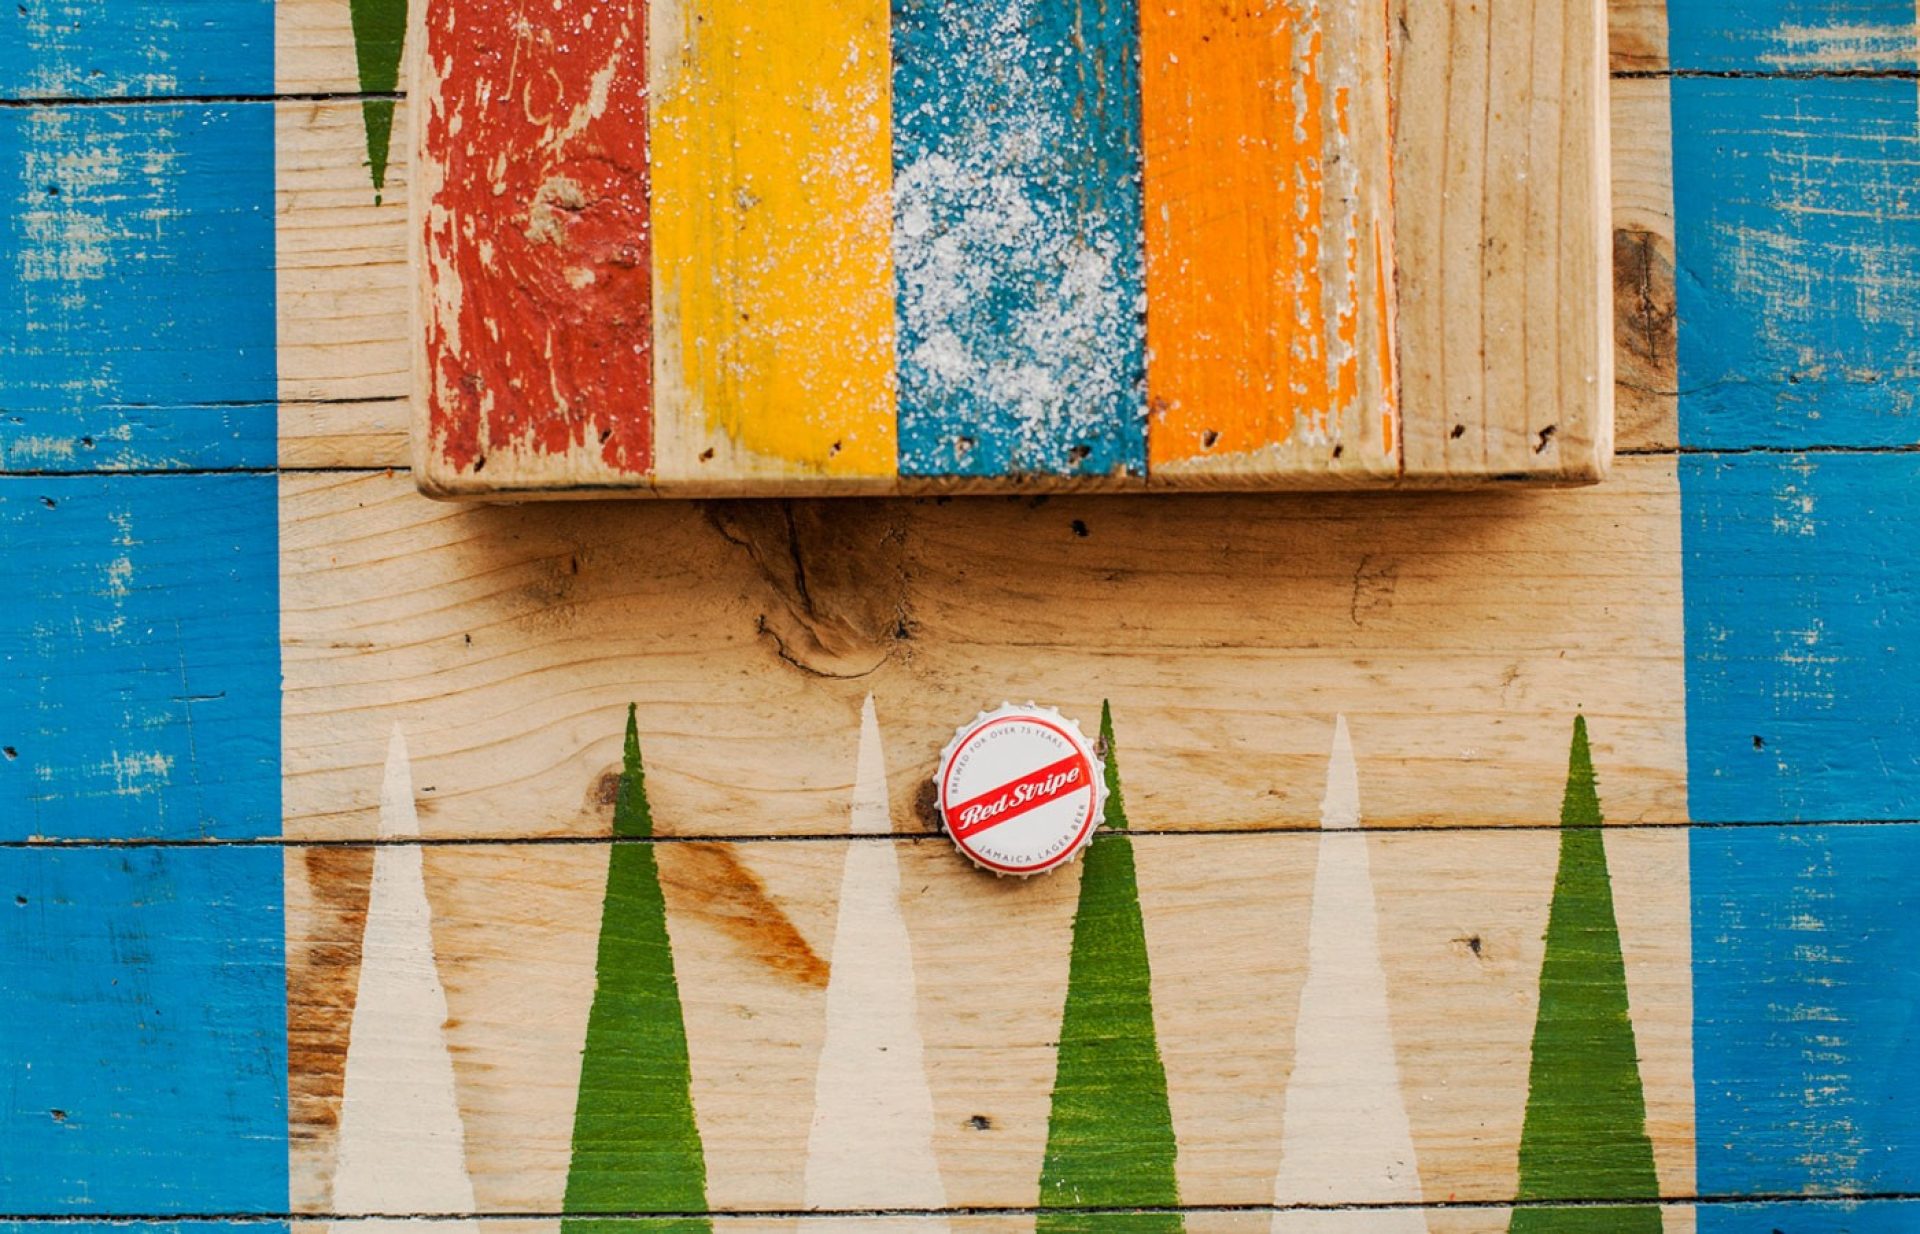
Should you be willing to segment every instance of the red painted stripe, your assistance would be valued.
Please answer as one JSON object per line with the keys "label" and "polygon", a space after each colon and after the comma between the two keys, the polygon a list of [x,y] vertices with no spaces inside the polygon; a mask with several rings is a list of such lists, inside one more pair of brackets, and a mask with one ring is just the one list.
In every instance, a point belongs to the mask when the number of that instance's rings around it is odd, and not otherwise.
{"label": "red painted stripe", "polygon": [[489,450],[560,455],[585,445],[616,471],[644,474],[652,468],[652,306],[647,167],[646,10],[645,0],[573,0],[556,6],[438,0],[428,9],[426,50],[439,90],[427,90],[424,153],[431,196],[424,223],[426,276],[435,283],[426,327],[432,440],[445,459],[461,472],[481,470]]}

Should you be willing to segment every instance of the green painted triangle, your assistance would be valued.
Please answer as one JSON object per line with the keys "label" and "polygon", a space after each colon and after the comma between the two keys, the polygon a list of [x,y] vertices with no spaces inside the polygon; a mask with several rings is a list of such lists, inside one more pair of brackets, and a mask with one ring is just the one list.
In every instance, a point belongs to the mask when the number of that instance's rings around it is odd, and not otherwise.
{"label": "green painted triangle", "polygon": [[[351,0],[351,15],[361,93],[389,95],[396,93],[406,25],[406,0]],[[368,99],[362,101],[368,160],[377,205],[381,201],[389,158],[395,103],[392,98]]]}
{"label": "green painted triangle", "polygon": [[[1175,1171],[1176,1143],[1151,1006],[1151,983],[1130,838],[1121,833],[1098,836],[1084,857],[1045,1156],[1041,1174],[1036,1234],[1180,1234],[1184,1227],[1178,1212],[1086,1212],[1088,1208],[1169,1207],[1180,1202]],[[1110,708],[1103,705],[1101,728],[1108,792],[1105,821],[1111,832],[1127,829]]]}
{"label": "green painted triangle", "polygon": [[[1519,1199],[1540,1201],[1654,1199],[1660,1194],[1652,1148],[1646,1129],[1645,1106],[1602,829],[1602,817],[1584,717],[1575,722],[1562,815],[1560,858],[1546,936],[1526,1112],[1519,1153]],[[1560,1234],[1659,1234],[1663,1220],[1656,1204],[1521,1208],[1512,1214],[1509,1231]]]}
{"label": "green painted triangle", "polygon": [[[704,1155],[691,1098],[688,1046],[653,844],[615,843],[611,851],[598,952],[596,989],[588,1021],[564,1208],[567,1213],[701,1213],[707,1209]],[[630,707],[613,827],[616,838],[647,838],[653,833],[634,709]],[[691,1216],[683,1220],[566,1219],[562,1234],[711,1234],[710,1220]]]}

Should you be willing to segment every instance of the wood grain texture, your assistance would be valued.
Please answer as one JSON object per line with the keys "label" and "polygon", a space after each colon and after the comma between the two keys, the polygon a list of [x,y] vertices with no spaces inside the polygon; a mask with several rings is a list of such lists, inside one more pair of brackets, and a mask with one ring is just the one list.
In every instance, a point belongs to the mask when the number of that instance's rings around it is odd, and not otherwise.
{"label": "wood grain texture", "polygon": [[[408,258],[406,204],[412,162],[400,145],[386,172],[384,199],[378,202],[366,167],[362,109],[352,101],[288,101],[274,104],[275,183],[274,252],[276,315],[277,394],[285,416],[291,408],[305,431],[290,434],[283,422],[281,441],[321,434],[354,437],[362,420],[358,407],[406,399],[409,376],[408,325],[413,289]],[[406,454],[372,453],[343,443],[325,458],[335,464],[388,465],[406,462]],[[411,125],[410,108],[402,103],[397,124]]]}
{"label": "wood grain texture", "polygon": [[[362,90],[351,0],[273,0],[272,9],[274,50],[274,89],[281,94],[351,94]],[[400,93],[405,93],[414,77],[418,40],[410,35],[403,40],[402,52],[396,75]],[[391,154],[401,156],[405,142],[396,139]],[[397,122],[394,131],[396,138],[408,130]],[[417,6],[406,4],[409,15]]]}
{"label": "wood grain texture", "polygon": [[[1911,818],[1918,800],[1907,679],[1911,465],[1901,447],[1912,235],[1895,190],[1913,138],[1911,81],[1801,81],[1783,74],[1905,71],[1910,12],[1875,0],[1788,2],[1676,8],[1674,63],[1768,81],[1617,81],[1614,267],[1621,390],[1646,401],[1620,440],[1682,457],[1628,460],[1606,490],[1513,499],[714,505],[676,512],[435,509],[390,473],[404,383],[405,235],[390,194],[377,208],[361,99],[28,110],[27,171],[70,149],[64,173],[169,166],[183,176],[115,216],[98,192],[52,212],[23,174],[19,217],[65,229],[39,303],[106,292],[137,251],[164,259],[157,305],[194,298],[193,272],[279,278],[281,467],[357,466],[354,475],[10,477],[0,503],[31,599],[0,619],[17,676],[0,791],[38,831],[70,836],[274,835],[280,757],[288,832],[363,840],[379,834],[393,721],[417,735],[419,821],[431,838],[560,836],[586,844],[383,848],[422,872],[451,1015],[406,1021],[455,1045],[453,1091],[477,1207],[525,1193],[560,1211],[605,898],[624,702],[639,698],[663,830],[676,837],[923,828],[917,788],[955,713],[1031,689],[1088,718],[1115,696],[1137,826],[1311,827],[1333,714],[1350,710],[1369,825],[1547,823],[1558,804],[1568,715],[1591,713],[1609,822]],[[7,1207],[136,1211],[278,1211],[290,1191],[299,1212],[336,1209],[348,1061],[365,949],[419,978],[420,913],[401,947],[379,926],[366,847],[13,851],[7,985],[28,993],[3,1035],[7,1056],[31,1060],[8,1105]],[[1547,831],[1330,836],[1136,835],[1136,873],[1164,1067],[1184,1202],[1275,1199],[1288,1164],[1331,1147],[1287,1103],[1314,1078],[1302,1061],[1321,886],[1363,849],[1379,915],[1380,972],[1423,1198],[1470,1178],[1487,1205],[1396,1211],[1432,1230],[1509,1230],[1535,1041],[1557,847]],[[943,1203],[1025,1188],[1012,1214],[724,1219],[715,1224],[1032,1230],[1057,1021],[1075,896],[958,884],[938,840],[666,844],[658,850],[675,959],[704,984],[691,1070],[723,1193],[813,1203],[822,1076],[850,1047],[833,1029],[866,959],[842,946],[849,906],[888,921],[916,979],[887,991],[913,1018],[921,1073]],[[1667,1196],[1915,1191],[1920,1130],[1905,1091],[1920,845],[1899,825],[1633,828],[1579,838],[1606,855],[1657,1182]],[[278,252],[233,243],[199,266],[128,231],[139,208],[163,240],[267,208],[260,194],[188,194],[197,134],[248,131],[228,169],[255,184],[271,110]],[[1709,1232],[1908,1231],[1912,1203],[1709,1202],[1696,1215]],[[272,464],[132,415],[101,470]],[[278,60],[321,90],[357,89],[347,4],[286,0],[274,12],[312,14],[311,57]],[[1192,1210],[1133,1223],[1202,1231],[1383,1230],[1386,1214]],[[156,65],[88,54],[60,30],[65,90],[138,90]],[[272,400],[271,337],[248,333],[240,377],[198,372],[210,402]],[[190,354],[134,310],[105,356],[125,372]],[[1006,952],[983,963],[957,919],[1010,922]],[[274,660],[273,506],[280,501],[287,607]],[[92,15],[159,39],[154,5],[132,0]],[[160,14],[195,32],[241,9],[211,2]],[[1488,63],[1521,63],[1519,29],[1489,35]],[[263,740],[285,666],[287,743]],[[253,95],[260,64],[203,78]],[[1667,131],[1685,135],[1677,212]],[[1695,1228],[1681,1199],[1661,1211],[1665,1230]],[[979,1027],[1006,1027],[983,1068]],[[498,1225],[564,1234],[558,1218]]]}
{"label": "wood grain texture", "polygon": [[427,835],[604,834],[626,703],[638,702],[663,831],[731,835],[839,831],[853,772],[861,699],[872,690],[886,720],[893,826],[908,831],[931,826],[918,791],[956,724],[1006,697],[1048,700],[1089,723],[1109,697],[1128,732],[1131,799],[1138,828],[1302,826],[1318,817],[1317,775],[1330,716],[1345,711],[1371,759],[1370,819],[1389,824],[1539,822],[1554,815],[1565,764],[1559,725],[1577,709],[1594,716],[1617,772],[1610,816],[1622,822],[1684,819],[1678,518],[1671,460],[1624,463],[1614,483],[1592,492],[1521,496],[1194,498],[1171,520],[1159,504],[1110,499],[766,505],[451,508],[417,500],[404,475],[288,475],[281,480],[287,834],[335,838],[373,835],[376,777],[392,722],[409,730]]}
{"label": "wood grain texture", "polygon": [[1670,448],[1678,442],[1678,332],[1670,82],[1663,79],[1625,78],[1612,82],[1611,108],[1613,235],[1612,264],[1614,324],[1616,431],[1618,449],[1639,451]]}
{"label": "wood grain texture", "polygon": [[1668,19],[1668,0],[1608,0],[1609,63],[1615,73],[1655,73],[1667,69]]}
{"label": "wood grain texture", "polygon": [[1610,319],[1611,281],[1599,273],[1610,244],[1607,193],[1605,10],[1592,0],[1516,3],[1512,0],[1470,0],[1455,4],[1403,4],[1399,9],[1394,173],[1400,201],[1425,203],[1397,211],[1402,397],[1405,414],[1404,474],[1409,481],[1442,482],[1472,476],[1578,480],[1603,476],[1612,453],[1612,354],[1599,323]]}
{"label": "wood grain texture", "polygon": [[[836,891],[850,845],[888,844],[899,862],[905,927],[911,940],[935,1160],[949,1204],[1030,1206],[1038,1198],[1080,866],[1031,884],[991,879],[968,866],[944,839],[655,846],[690,1050],[692,1098],[704,1147],[708,1197],[718,1210],[801,1207],[816,1075],[829,1017],[829,986],[811,974],[835,953]],[[1387,991],[1425,1194],[1468,1201],[1512,1199],[1542,945],[1559,841],[1552,832],[1387,835],[1369,839]],[[1170,1099],[1183,1204],[1270,1203],[1294,1048],[1293,1009],[1307,975],[1307,910],[1319,841],[1306,836],[1099,838],[1098,846],[1132,846],[1153,1006]],[[423,852],[469,1166],[479,1211],[561,1212],[608,860],[608,846],[484,846]],[[1607,839],[1653,1140],[1668,1195],[1690,1195],[1687,902],[1682,831],[1620,832]],[[289,936],[312,948],[335,918],[289,922]],[[952,922],[1000,922],[992,949]],[[302,1128],[320,1152],[329,1128]],[[876,1090],[869,1099],[884,1110],[895,1094]],[[1235,1048],[1218,1048],[1228,1024]]]}

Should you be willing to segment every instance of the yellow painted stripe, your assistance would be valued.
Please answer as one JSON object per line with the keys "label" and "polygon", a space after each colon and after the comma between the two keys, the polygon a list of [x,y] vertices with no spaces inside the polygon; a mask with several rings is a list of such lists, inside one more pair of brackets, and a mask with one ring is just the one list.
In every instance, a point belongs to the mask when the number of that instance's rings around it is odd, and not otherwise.
{"label": "yellow painted stripe", "polygon": [[802,4],[757,0],[671,0],[655,6],[653,63],[664,70],[655,85],[652,129],[655,259],[659,286],[663,358],[685,396],[663,400],[659,415],[687,417],[696,423],[661,427],[662,435],[726,438],[741,452],[777,461],[775,469],[842,475],[892,475],[895,463],[895,337],[890,229],[891,143],[887,0],[809,0]]}

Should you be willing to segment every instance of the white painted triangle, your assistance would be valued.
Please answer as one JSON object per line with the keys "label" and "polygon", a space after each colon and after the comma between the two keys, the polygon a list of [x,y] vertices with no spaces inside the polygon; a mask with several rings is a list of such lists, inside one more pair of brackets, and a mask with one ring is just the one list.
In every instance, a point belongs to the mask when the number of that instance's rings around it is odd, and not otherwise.
{"label": "white painted triangle", "polygon": [[[940,1209],[947,1203],[933,1144],[934,1116],[918,1019],[915,969],[900,900],[900,874],[893,842],[855,839],[847,845],[826,997],[826,1033],[820,1057],[804,1181],[804,1201],[807,1209]],[[883,751],[872,696],[864,703],[850,826],[854,836],[891,834]],[[898,1229],[904,1234],[936,1234],[947,1229],[945,1218],[903,1218],[897,1221],[869,1219],[805,1223],[808,1232],[846,1227],[868,1234]]]}
{"label": "white painted triangle", "polygon": [[1325,794],[1310,926],[1309,967],[1296,1021],[1294,1062],[1286,1093],[1281,1163],[1276,1177],[1272,1234],[1427,1234],[1426,1217],[1418,1208],[1287,1210],[1286,1205],[1421,1204],[1423,1196],[1392,1035],[1366,835],[1361,829],[1357,770],[1345,717],[1337,720]]}
{"label": "white painted triangle", "polygon": [[[464,1134],[445,1031],[449,1008],[437,967],[420,847],[406,842],[377,846],[364,928],[357,995],[350,1029],[333,1180],[333,1210],[340,1214],[458,1214],[474,1212],[475,1195],[466,1164]],[[396,724],[391,736],[382,791],[379,835],[384,841],[406,841],[419,837],[409,758],[403,735]],[[397,1223],[337,1222],[344,1234]],[[449,1225],[459,1234],[478,1234],[477,1222]]]}

